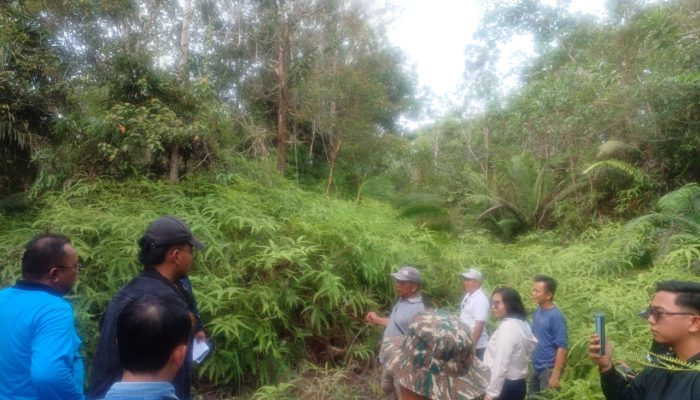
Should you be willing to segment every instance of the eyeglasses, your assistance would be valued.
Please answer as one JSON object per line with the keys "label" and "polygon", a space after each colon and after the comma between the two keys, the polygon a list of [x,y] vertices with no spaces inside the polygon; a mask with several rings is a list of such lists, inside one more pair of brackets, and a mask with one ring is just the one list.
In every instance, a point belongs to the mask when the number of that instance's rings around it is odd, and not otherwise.
{"label": "eyeglasses", "polygon": [[698,314],[689,312],[671,312],[661,311],[650,306],[645,310],[640,312],[639,316],[644,319],[649,319],[650,315],[654,323],[658,323],[662,315],[683,315],[698,316]]}
{"label": "eyeglasses", "polygon": [[192,256],[194,256],[195,252],[195,248],[190,246],[191,247],[186,247],[182,246],[184,247],[176,247],[175,250],[177,250],[177,251],[190,254]]}
{"label": "eyeglasses", "polygon": [[54,268],[73,268],[76,272],[80,272],[82,268],[82,264],[81,262],[77,262],[74,266],[57,266]]}

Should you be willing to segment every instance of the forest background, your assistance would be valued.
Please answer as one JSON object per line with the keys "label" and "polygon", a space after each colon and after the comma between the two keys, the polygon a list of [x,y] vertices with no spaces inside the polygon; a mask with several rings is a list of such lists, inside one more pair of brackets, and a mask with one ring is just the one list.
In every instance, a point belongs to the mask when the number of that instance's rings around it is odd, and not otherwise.
{"label": "forest background", "polygon": [[[389,14],[369,2],[338,0],[124,0],[2,1],[0,10],[0,279],[5,286],[17,279],[23,243],[42,230],[61,231],[73,239],[85,266],[72,295],[89,365],[97,336],[97,321],[113,293],[139,271],[136,241],[149,221],[165,213],[181,216],[209,246],[197,256],[191,277],[206,327],[216,344],[214,356],[197,369],[196,392],[200,398],[344,399],[377,397],[379,390],[371,368],[381,331],[362,322],[367,310],[388,310],[394,298],[389,273],[405,263],[417,265],[426,277],[423,289],[433,306],[455,310],[461,295],[458,273],[474,265],[484,272],[488,289],[509,284],[528,298],[531,276],[550,273],[560,281],[557,299],[569,322],[571,347],[562,390],[548,397],[567,399],[601,399],[596,369],[585,357],[594,312],[605,312],[616,356],[641,369],[650,340],[645,322],[635,315],[646,306],[656,281],[666,279],[698,280],[700,268],[700,6],[696,0],[645,2],[610,0],[605,21],[568,13],[565,1],[554,4],[531,0],[488,2],[473,45],[465,50],[464,101],[428,124],[409,132],[399,121],[426,108],[402,53],[388,42],[384,29]],[[532,35],[536,55],[521,71],[519,88],[506,96],[498,90],[498,44],[522,34]]]}

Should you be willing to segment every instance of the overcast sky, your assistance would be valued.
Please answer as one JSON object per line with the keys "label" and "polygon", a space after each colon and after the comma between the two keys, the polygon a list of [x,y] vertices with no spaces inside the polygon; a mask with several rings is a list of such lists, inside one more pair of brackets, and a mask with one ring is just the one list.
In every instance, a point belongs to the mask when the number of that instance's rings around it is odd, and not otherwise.
{"label": "overcast sky", "polygon": [[[456,101],[460,98],[455,91],[462,82],[465,58],[464,51],[481,18],[482,10],[479,0],[388,0],[390,4],[394,4],[398,11],[396,18],[388,29],[389,38],[407,54],[409,64],[415,66],[418,75],[419,85],[429,87],[436,97]],[[532,46],[527,39],[521,38],[503,52],[509,56],[501,62],[498,72],[504,76],[511,70],[516,67],[532,53]],[[591,13],[599,17],[604,15],[604,0],[573,0],[570,9],[575,12]],[[555,0],[543,0],[544,3],[555,3]],[[435,107],[440,108],[439,103],[433,103]],[[506,81],[505,86],[514,84]]]}

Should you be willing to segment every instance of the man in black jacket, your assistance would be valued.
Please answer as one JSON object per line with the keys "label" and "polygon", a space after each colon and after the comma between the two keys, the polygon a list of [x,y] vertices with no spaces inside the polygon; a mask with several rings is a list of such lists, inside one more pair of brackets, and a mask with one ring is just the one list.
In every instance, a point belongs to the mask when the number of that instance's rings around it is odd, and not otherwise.
{"label": "man in black jacket", "polygon": [[[205,247],[199,240],[195,239],[187,225],[174,216],[163,216],[149,225],[144,235],[139,241],[140,250],[139,260],[145,267],[143,271],[118,291],[111,301],[100,323],[100,338],[96,349],[91,380],[87,395],[89,399],[101,399],[113,383],[121,380],[123,370],[117,349],[116,334],[117,320],[123,308],[132,300],[147,295],[171,298],[187,309],[189,298],[188,291],[179,283],[180,279],[186,277],[192,264],[194,248],[200,250]],[[172,383],[180,400],[190,400],[190,377],[192,366],[191,354],[176,375]],[[189,339],[189,348],[192,343],[192,338]]]}
{"label": "man in black jacket", "polygon": [[690,364],[690,367],[671,362],[667,365],[655,365],[647,367],[628,384],[612,365],[612,346],[606,345],[605,355],[599,355],[600,343],[597,333],[592,335],[589,345],[589,357],[599,366],[602,390],[607,400],[700,399],[700,284],[694,282],[676,281],[665,281],[657,284],[656,292],[649,307],[640,314],[649,323],[651,332],[656,342],[670,347],[678,360]]}

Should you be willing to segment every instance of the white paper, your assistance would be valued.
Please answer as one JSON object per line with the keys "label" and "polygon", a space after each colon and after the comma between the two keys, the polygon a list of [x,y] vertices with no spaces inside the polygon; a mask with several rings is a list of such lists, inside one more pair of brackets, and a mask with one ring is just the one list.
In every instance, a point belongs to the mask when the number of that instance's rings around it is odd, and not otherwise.
{"label": "white paper", "polygon": [[208,344],[206,340],[199,341],[195,339],[193,344],[192,355],[193,361],[197,363],[201,363],[205,359],[208,354],[210,350],[210,346]]}

